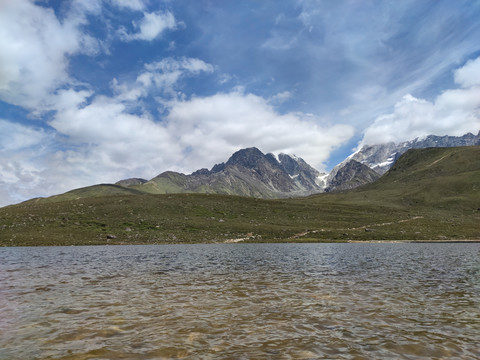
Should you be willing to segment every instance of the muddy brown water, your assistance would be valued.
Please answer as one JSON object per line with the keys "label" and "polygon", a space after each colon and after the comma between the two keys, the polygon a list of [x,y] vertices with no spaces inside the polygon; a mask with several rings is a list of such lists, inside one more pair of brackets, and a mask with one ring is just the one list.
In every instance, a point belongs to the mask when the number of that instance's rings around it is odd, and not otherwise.
{"label": "muddy brown water", "polygon": [[0,248],[0,359],[453,359],[480,359],[480,244],[411,244],[234,244],[198,245]]}

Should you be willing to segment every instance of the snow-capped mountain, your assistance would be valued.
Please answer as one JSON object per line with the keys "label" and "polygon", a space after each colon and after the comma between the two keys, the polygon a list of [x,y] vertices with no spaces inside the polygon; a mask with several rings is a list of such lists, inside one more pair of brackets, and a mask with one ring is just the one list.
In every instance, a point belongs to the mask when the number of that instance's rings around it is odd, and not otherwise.
{"label": "snow-capped mountain", "polygon": [[368,166],[380,174],[383,174],[390,169],[390,168],[399,157],[409,149],[414,148],[443,147],[470,146],[480,145],[480,132],[476,135],[469,133],[460,137],[450,136],[440,136],[430,135],[423,138],[419,138],[409,141],[397,143],[389,142],[389,143],[374,145],[366,145],[350,156],[347,160],[355,160]]}
{"label": "snow-capped mountain", "polygon": [[324,188],[324,183],[318,180],[324,175],[309,165],[302,159],[293,155],[281,154],[277,156],[270,154],[263,154],[258,148],[246,148],[238,151],[231,156],[227,162],[214,165],[211,170],[205,169],[198,170],[189,175],[169,171],[162,173],[149,181],[136,179],[122,180],[116,184],[150,193],[210,193],[249,196],[265,198],[278,198],[292,196],[302,196],[322,192]]}
{"label": "snow-capped mountain", "polygon": [[[480,145],[480,132],[476,135],[469,133],[459,137],[453,136],[440,136],[430,135],[423,138],[417,138],[413,140],[398,143],[390,142],[381,144],[369,145],[364,146],[352,154],[339,164],[333,168],[326,178],[326,191],[336,191],[359,186],[377,180],[366,168],[358,166],[351,162],[357,162],[364,165],[375,172],[380,176],[387,172],[391,168],[398,158],[408,150],[414,148],[444,147],[471,146]],[[343,185],[342,181],[346,182]]]}
{"label": "snow-capped mountain", "polygon": [[207,169],[200,169],[189,175],[169,171],[162,173],[149,181],[142,179],[128,179],[120,181],[117,185],[149,193],[178,193],[193,192],[226,194],[267,198],[277,198],[293,196],[303,196],[317,193],[347,190],[374,181],[387,171],[403,153],[412,148],[467,146],[472,145],[480,145],[480,131],[478,135],[467,134],[460,137],[431,135],[424,138],[398,143],[389,143],[364,146],[335,167],[329,174],[321,173],[309,165],[302,159],[293,155],[281,154],[277,156],[273,154],[263,154],[258,148],[251,148],[239,150],[230,157],[227,162],[214,165],[211,170]]}

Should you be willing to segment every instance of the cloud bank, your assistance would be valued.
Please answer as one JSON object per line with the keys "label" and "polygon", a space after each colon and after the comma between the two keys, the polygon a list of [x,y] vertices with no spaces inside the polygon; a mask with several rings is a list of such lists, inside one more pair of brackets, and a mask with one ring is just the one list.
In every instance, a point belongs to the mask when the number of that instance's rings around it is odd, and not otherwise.
{"label": "cloud bank", "polygon": [[393,113],[382,115],[375,119],[374,123],[365,130],[362,145],[389,142],[399,142],[429,135],[445,135],[460,136],[469,132],[476,134],[480,129],[480,57],[469,61],[462,67],[456,70],[453,75],[458,88],[446,90],[435,98],[433,102],[423,99],[419,99],[409,94],[405,95],[400,101],[395,104]]}
{"label": "cloud bank", "polygon": [[265,152],[299,154],[308,162],[320,169],[325,167],[324,163],[332,150],[353,136],[353,127],[346,125],[317,125],[321,122],[312,115],[300,113],[279,114],[268,101],[261,97],[251,94],[234,91],[234,92],[176,102],[172,104],[168,117],[168,129],[171,134],[177,134],[176,142],[189,150],[190,154],[185,160],[185,166],[190,169],[198,168],[198,164],[205,163],[205,159],[209,159],[208,163],[225,161],[228,156],[238,149],[255,146]]}

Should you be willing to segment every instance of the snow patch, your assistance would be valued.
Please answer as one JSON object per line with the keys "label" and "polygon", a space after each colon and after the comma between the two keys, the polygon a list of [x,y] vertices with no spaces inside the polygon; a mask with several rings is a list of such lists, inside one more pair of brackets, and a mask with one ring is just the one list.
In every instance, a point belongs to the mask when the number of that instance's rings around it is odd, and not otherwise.
{"label": "snow patch", "polygon": [[374,169],[376,168],[391,167],[389,166],[393,164],[393,159],[388,159],[387,161],[376,164],[369,165],[370,167]]}
{"label": "snow patch", "polygon": [[315,182],[317,185],[323,189],[325,189],[327,186],[327,179],[329,175],[327,172],[326,174],[322,174],[316,177]]}

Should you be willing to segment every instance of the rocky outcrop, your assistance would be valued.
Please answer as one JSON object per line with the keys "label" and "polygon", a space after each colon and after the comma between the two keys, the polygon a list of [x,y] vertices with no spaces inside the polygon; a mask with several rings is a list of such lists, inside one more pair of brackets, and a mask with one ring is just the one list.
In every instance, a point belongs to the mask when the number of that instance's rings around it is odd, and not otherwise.
{"label": "rocky outcrop", "polygon": [[114,184],[117,185],[127,187],[138,185],[141,185],[147,182],[148,180],[140,178],[129,178],[131,179],[127,179],[121,180]]}
{"label": "rocky outcrop", "polygon": [[278,155],[278,158],[281,166],[294,181],[299,188],[307,191],[318,192],[319,189],[323,189],[323,184],[319,180],[323,174],[309,165],[302,159],[295,156],[291,156],[283,153]]}
{"label": "rocky outcrop", "polygon": [[329,185],[325,190],[325,192],[329,192],[346,190],[355,188],[362,185],[372,182],[378,179],[381,176],[373,170],[367,166],[355,160],[351,160],[341,167],[329,181]]}
{"label": "rocky outcrop", "polygon": [[355,160],[368,166],[380,174],[383,174],[390,169],[397,159],[409,149],[414,149],[434,147],[446,147],[471,146],[480,145],[480,132],[476,135],[469,133],[459,137],[453,136],[440,136],[430,135],[424,138],[418,138],[414,140],[397,143],[392,142],[381,144],[364,146],[359,150],[350,156],[345,162],[351,160]]}
{"label": "rocky outcrop", "polygon": [[[364,165],[380,176],[386,173],[395,163],[400,156],[410,149],[416,149],[434,147],[446,147],[469,146],[480,145],[480,132],[476,135],[469,133],[459,137],[453,136],[439,136],[431,135],[413,140],[399,143],[390,142],[381,144],[369,145],[364,146],[332,169],[326,179],[325,191],[338,191],[352,188],[374,181],[378,178],[364,168],[360,169],[357,165],[353,167],[357,170],[352,169],[351,161],[355,161]],[[350,176],[353,174],[358,174],[353,177]]]}
{"label": "rocky outcrop", "polygon": [[276,198],[306,195],[322,192],[324,187],[318,184],[318,178],[321,174],[302,159],[297,157],[284,154],[280,154],[278,158],[271,154],[264,154],[258,149],[254,147],[236,151],[226,162],[214,165],[211,170],[203,168],[196,171],[189,175],[168,171],[157,176],[148,182],[134,186],[139,190],[151,193],[180,193],[184,192],[195,193],[210,193],[249,196],[264,198]]}

